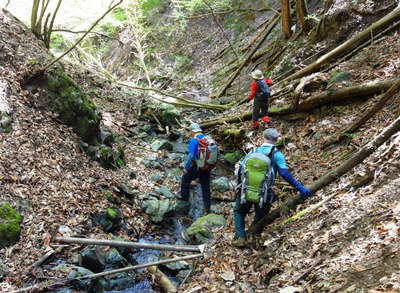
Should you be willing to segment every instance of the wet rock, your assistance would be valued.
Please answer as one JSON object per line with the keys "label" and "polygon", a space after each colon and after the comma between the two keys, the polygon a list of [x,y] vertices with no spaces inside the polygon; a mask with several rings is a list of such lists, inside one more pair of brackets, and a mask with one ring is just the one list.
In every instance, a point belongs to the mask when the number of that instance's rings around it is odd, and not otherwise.
{"label": "wet rock", "polygon": [[8,271],[9,273],[8,267],[3,263],[4,262],[0,260],[0,280],[1,282],[6,275],[7,277]]}
{"label": "wet rock", "polygon": [[[78,290],[79,290],[91,293],[100,293],[104,292],[104,288],[106,287],[106,282],[102,279],[93,279],[91,280],[79,280],[72,282],[72,286]],[[62,264],[52,269],[60,272],[68,273],[67,278],[77,278],[93,274],[93,272],[83,267],[72,265]]]}
{"label": "wet rock", "polygon": [[167,198],[174,198],[175,196],[170,190],[168,187],[164,186],[160,186],[155,189],[155,193],[156,192],[161,195]]}
{"label": "wet rock", "polygon": [[229,153],[225,154],[224,156],[224,160],[228,162],[232,165],[234,165],[242,158],[243,154],[243,152],[239,150],[236,150],[236,151]]}
{"label": "wet rock", "polygon": [[175,206],[175,214],[178,215],[187,215],[189,213],[190,209],[190,203],[187,201],[181,200],[177,200]]}
{"label": "wet rock", "polygon": [[122,215],[120,211],[118,209],[114,208],[109,208],[104,212],[100,213],[100,214],[95,220],[95,224],[100,225],[105,232],[113,232],[118,229],[119,229],[121,225]]}
{"label": "wet rock", "polygon": [[130,275],[132,274],[131,272],[129,276],[127,273],[121,273],[111,277],[108,282],[107,289],[108,290],[116,290],[118,291],[130,288],[134,286],[135,286],[135,281],[134,276]]}
{"label": "wet rock", "polygon": [[149,179],[152,181],[156,182],[157,183],[162,183],[164,179],[164,176],[160,173],[155,174],[151,175]]}
{"label": "wet rock", "polygon": [[226,226],[226,222],[225,218],[221,215],[213,214],[209,214],[199,218],[187,229],[183,233],[184,238],[187,242],[195,244],[203,244],[209,242],[213,239],[213,234],[212,229],[214,228]]}
{"label": "wet rock", "polygon": [[151,144],[151,148],[155,151],[162,150],[167,150],[172,151],[173,149],[173,145],[170,141],[163,139],[158,139],[160,140],[156,140]]}
{"label": "wet rock", "polygon": [[[116,247],[117,251],[125,258],[127,258],[131,252],[131,249],[127,247]],[[114,236],[113,235],[112,240],[119,241],[131,242],[129,241],[131,240],[123,238]]]}
{"label": "wet rock", "polygon": [[128,261],[122,256],[116,248],[112,248],[107,254],[105,260],[107,268],[115,269],[127,266],[128,265]]}
{"label": "wet rock", "polygon": [[160,163],[160,159],[155,157],[148,157],[150,158],[145,158],[142,162],[147,168],[156,169],[162,169],[162,164]]}
{"label": "wet rock", "polygon": [[[190,266],[188,262],[184,261],[177,261],[179,262],[168,263],[161,266],[164,266],[170,270],[175,271],[173,272],[177,272],[179,271],[188,269]],[[163,259],[162,257],[161,261]]]}
{"label": "wet rock", "polygon": [[137,177],[136,171],[131,169],[128,171],[129,178],[132,179],[136,179]]}
{"label": "wet rock", "polygon": [[93,246],[88,246],[80,253],[81,259],[81,266],[93,272],[97,273],[102,271],[105,269],[106,261],[106,257],[104,253],[99,247]]}
{"label": "wet rock", "polygon": [[168,199],[162,200],[160,200],[153,198],[150,199],[143,202],[142,206],[145,210],[145,213],[149,215],[151,220],[155,223],[159,223],[163,221],[165,215],[171,211],[173,210],[174,206],[172,201]]}
{"label": "wet rock", "polygon": [[15,211],[8,202],[0,202],[0,247],[10,246],[18,242],[21,229],[20,225],[22,221],[22,216]]}
{"label": "wet rock", "polygon": [[212,180],[211,185],[213,190],[217,191],[218,192],[225,192],[230,190],[231,189],[231,185],[229,179],[226,177],[219,177],[219,178]]}

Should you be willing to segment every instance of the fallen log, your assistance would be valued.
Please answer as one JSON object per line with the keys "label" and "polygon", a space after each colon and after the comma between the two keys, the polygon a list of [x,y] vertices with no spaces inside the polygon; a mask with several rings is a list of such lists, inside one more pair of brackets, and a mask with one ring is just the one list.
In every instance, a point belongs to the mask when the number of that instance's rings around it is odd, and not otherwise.
{"label": "fallen log", "polygon": [[[395,79],[393,80],[388,80],[380,82],[376,82],[368,83],[356,86],[339,89],[335,91],[329,90],[320,94],[310,97],[300,103],[296,107],[290,106],[286,106],[279,108],[271,107],[268,114],[272,116],[277,115],[283,115],[301,112],[306,112],[326,104],[331,103],[345,101],[354,98],[362,98],[367,99],[373,95],[389,89],[389,88],[400,79]],[[234,123],[246,121],[251,119],[252,113],[248,112],[241,115],[202,122],[200,126],[204,129],[220,124],[227,123]]]}
{"label": "fallen log", "polygon": [[358,129],[376,113],[386,104],[388,100],[398,93],[400,89],[400,78],[388,89],[386,93],[383,94],[378,102],[373,106],[363,115],[359,119],[354,122],[348,127],[342,131],[339,135],[331,137],[328,141],[323,144],[322,148],[325,148],[333,144],[340,142],[344,138],[348,136],[346,134],[352,133]]}
{"label": "fallen log", "polygon": [[159,270],[157,266],[151,266],[146,269],[155,277],[155,280],[163,290],[162,291],[166,293],[173,293],[177,292],[177,288],[161,270]]}
{"label": "fallen log", "polygon": [[[400,117],[398,117],[374,139],[361,148],[350,158],[338,167],[328,172],[308,188],[314,193],[335,181],[354,167],[360,163],[376,150],[380,146],[393,135],[399,131],[400,131]],[[302,196],[298,195],[288,199],[279,207],[273,210],[254,225],[253,224],[250,228],[251,233],[256,234],[260,233],[264,228],[282,215],[281,211],[286,211],[295,209],[297,205],[302,204],[305,200]]]}
{"label": "fallen log", "polygon": [[396,8],[396,9],[387,15],[364,30],[352,38],[321,57],[313,63],[309,65],[297,72],[289,76],[280,82],[289,81],[300,78],[306,75],[310,74],[319,70],[321,66],[332,60],[341,56],[352,50],[368,40],[376,34],[385,29],[389,25],[394,22],[400,19],[400,8]]}
{"label": "fallen log", "polygon": [[137,248],[141,248],[161,250],[175,251],[196,252],[202,252],[204,246],[200,245],[199,246],[193,245],[173,245],[159,244],[143,243],[122,241],[108,240],[91,239],[81,238],[69,238],[57,237],[53,240],[64,243],[82,244],[87,245],[99,245],[117,247]]}
{"label": "fallen log", "polygon": [[99,273],[95,274],[87,275],[81,277],[61,280],[53,284],[46,285],[45,287],[39,287],[36,285],[21,289],[10,292],[11,293],[35,292],[43,292],[43,290],[51,290],[57,287],[64,286],[74,281],[80,280],[84,280],[93,279],[130,271],[169,263],[203,257],[203,254],[193,254],[195,255],[190,255],[179,257],[168,259],[150,263],[132,266]]}
{"label": "fallen log", "polygon": [[254,53],[258,50],[262,43],[263,43],[270,33],[275,26],[279,19],[280,14],[277,14],[272,18],[271,25],[268,30],[267,29],[265,33],[263,36],[250,52],[244,60],[239,67],[226,84],[214,98],[218,98],[222,96],[231,85],[252,57]]}

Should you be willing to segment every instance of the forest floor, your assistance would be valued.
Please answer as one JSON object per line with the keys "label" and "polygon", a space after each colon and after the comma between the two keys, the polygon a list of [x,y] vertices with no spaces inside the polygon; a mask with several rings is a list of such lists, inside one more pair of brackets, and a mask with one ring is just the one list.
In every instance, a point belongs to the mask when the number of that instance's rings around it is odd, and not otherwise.
{"label": "forest floor", "polygon": [[[301,219],[281,226],[282,218],[272,225],[246,249],[233,248],[230,243],[233,237],[232,204],[226,203],[223,212],[228,221],[228,228],[215,232],[215,241],[208,246],[206,257],[196,263],[196,267],[181,292],[309,292],[400,292],[400,201],[398,195],[400,188],[400,136],[396,135],[377,150],[362,164],[305,202],[299,209],[318,202],[334,193],[334,198]],[[1,76],[12,84],[10,101],[15,119],[13,132],[9,134],[0,133],[0,199],[10,201],[24,216],[20,241],[13,246],[0,249],[0,259],[8,266],[9,274],[0,285],[0,290],[7,292],[24,286],[27,281],[43,272],[35,271],[33,276],[29,267],[50,248],[50,237],[62,226],[68,227],[71,235],[84,235],[89,238],[110,238],[100,228],[92,224],[91,217],[109,207],[103,192],[121,183],[136,187],[143,193],[155,189],[155,183],[149,180],[149,176],[157,172],[140,164],[142,158],[151,155],[161,158],[167,155],[166,151],[153,152],[149,146],[143,147],[141,141],[131,138],[125,153],[128,167],[112,171],[101,168],[98,163],[90,160],[78,147],[78,139],[71,129],[57,122],[53,114],[37,105],[34,97],[18,83],[22,67],[19,72],[0,70]],[[349,144],[326,150],[320,149],[324,140],[346,126],[374,103],[376,99],[314,111],[307,116],[298,114],[274,119],[273,125],[290,141],[283,151],[294,175],[304,184],[310,184],[330,169],[341,164],[349,155],[376,136],[400,114],[400,98],[398,94],[376,115],[366,123]],[[352,80],[334,85],[337,87],[390,78],[400,75],[400,39],[397,33],[370,47],[332,70],[350,72]],[[118,236],[135,240],[160,228],[151,223],[141,209],[138,200],[121,203],[120,207],[126,226],[136,231],[134,235],[127,235],[123,229]],[[132,103],[128,101],[122,97],[109,101],[97,98],[96,103],[115,123],[108,125],[116,133],[127,135],[124,129],[115,125],[128,125],[138,117],[132,116]],[[370,171],[374,171],[374,180],[368,185],[355,189],[349,186]],[[261,132],[249,133],[249,141],[255,145],[262,143]],[[118,88],[105,86],[100,96],[119,95]],[[63,249],[58,255],[68,259],[77,247],[71,245]],[[244,105],[222,115],[226,116],[249,110],[250,105]],[[179,182],[167,180],[163,182],[177,194]],[[127,170],[135,170],[138,177],[131,180]],[[88,78],[83,86],[90,88],[95,79]],[[279,192],[280,200],[295,193]]]}

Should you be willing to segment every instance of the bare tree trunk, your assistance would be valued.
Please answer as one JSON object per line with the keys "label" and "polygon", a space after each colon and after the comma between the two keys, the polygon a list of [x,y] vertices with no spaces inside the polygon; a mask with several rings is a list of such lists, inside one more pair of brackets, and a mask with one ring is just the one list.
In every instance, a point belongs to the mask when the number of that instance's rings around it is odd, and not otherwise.
{"label": "bare tree trunk", "polygon": [[[400,131],[400,117],[398,117],[374,139],[360,149],[353,156],[338,167],[328,172],[308,188],[314,193],[335,181],[354,167],[362,162],[380,146],[394,134]],[[279,207],[271,212],[250,228],[251,232],[254,234],[260,233],[265,227],[281,216],[281,210],[292,210],[296,208],[296,206],[304,202],[304,198],[299,195],[288,199]]]}
{"label": "bare tree trunk", "polygon": [[396,8],[396,9],[355,36],[341,45],[321,57],[313,63],[309,65],[297,72],[291,75],[285,79],[280,82],[286,81],[290,81],[307,75],[318,71],[321,67],[323,65],[330,61],[343,55],[357,47],[364,42],[368,41],[371,37],[378,33],[392,23],[400,19],[400,8]]}
{"label": "bare tree trunk", "polygon": [[222,96],[231,85],[233,82],[237,77],[245,66],[256,52],[268,36],[269,34],[275,26],[278,20],[280,14],[276,14],[271,20],[271,25],[260,40],[254,47],[244,60],[236,71],[232,76],[227,83],[216,96],[215,98],[218,98]]}
{"label": "bare tree trunk", "polygon": [[283,38],[285,39],[289,39],[291,35],[291,24],[290,5],[290,0],[281,0],[282,21],[282,28]]}
{"label": "bare tree trunk", "polygon": [[307,8],[306,4],[304,0],[296,0],[296,10],[298,22],[303,32],[307,33],[308,31],[308,27],[307,23],[306,18],[308,14]]}
{"label": "bare tree trunk", "polygon": [[[400,79],[396,79],[394,80],[389,80],[381,82],[374,82],[346,88],[344,88],[334,91],[327,91],[317,95],[310,97],[301,103],[294,106],[286,106],[279,108],[270,107],[269,111],[270,116],[278,115],[283,115],[295,113],[303,111],[303,112],[312,110],[328,103],[339,102],[354,98],[363,99],[367,99],[373,95],[389,89],[393,84]],[[204,129],[220,124],[227,123],[233,123],[246,121],[251,119],[252,112],[248,112],[241,115],[207,121],[201,122],[201,127]]]}
{"label": "bare tree trunk", "polygon": [[201,252],[201,246],[185,245],[171,245],[157,244],[143,243],[123,241],[105,240],[96,239],[76,238],[66,238],[58,237],[53,240],[64,243],[69,243],[89,245],[98,245],[118,247],[139,248],[144,248],[160,250],[180,251],[193,252]]}
{"label": "bare tree trunk", "polygon": [[345,134],[351,133],[360,128],[363,124],[383,107],[387,102],[392,97],[399,92],[400,86],[400,78],[386,93],[381,96],[380,100],[359,119],[357,120],[351,125],[344,130],[337,136],[333,137],[323,144],[323,149],[331,145],[341,141],[347,135]]}

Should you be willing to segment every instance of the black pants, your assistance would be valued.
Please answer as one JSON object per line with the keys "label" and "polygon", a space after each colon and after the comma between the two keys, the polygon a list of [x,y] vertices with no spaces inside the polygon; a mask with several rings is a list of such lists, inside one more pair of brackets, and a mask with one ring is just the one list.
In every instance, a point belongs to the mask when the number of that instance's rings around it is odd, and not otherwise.
{"label": "black pants", "polygon": [[190,168],[190,170],[182,176],[181,185],[181,195],[182,199],[188,201],[190,194],[190,184],[192,180],[199,178],[201,186],[203,200],[206,211],[209,211],[211,206],[211,202],[210,179],[210,171],[205,171],[199,170],[195,165]]}
{"label": "black pants", "polygon": [[258,119],[268,115],[269,101],[268,97],[262,96],[257,96],[254,98],[253,111],[252,116],[252,120],[253,122],[258,121]]}

